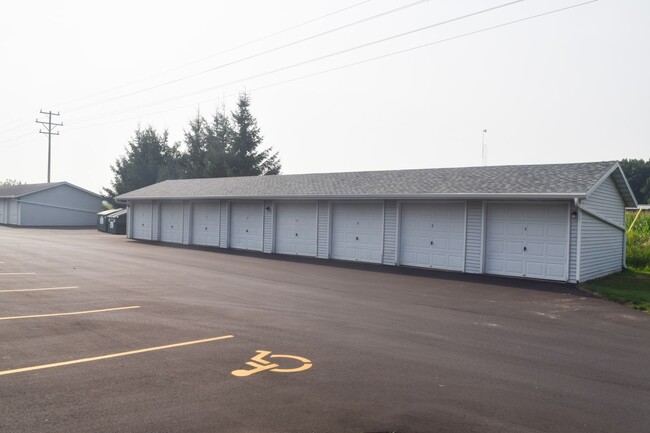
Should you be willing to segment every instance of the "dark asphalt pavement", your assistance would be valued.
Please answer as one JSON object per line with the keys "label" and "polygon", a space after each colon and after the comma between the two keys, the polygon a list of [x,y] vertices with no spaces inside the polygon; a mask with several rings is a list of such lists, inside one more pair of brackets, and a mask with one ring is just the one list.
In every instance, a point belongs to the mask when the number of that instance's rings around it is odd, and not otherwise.
{"label": "dark asphalt pavement", "polygon": [[[150,244],[88,230],[0,228],[0,318],[89,311],[134,306],[141,308],[74,315],[0,320],[0,433],[27,432],[481,432],[650,432],[650,315],[592,297],[572,287],[556,284],[289,259]],[[302,372],[288,373],[265,370],[242,378],[230,373],[247,366],[258,350],[307,358],[314,366]],[[12,370],[229,335],[233,338],[25,372],[2,374]],[[277,369],[293,369],[304,364],[297,359],[266,357],[264,362],[277,363]],[[78,287],[64,290],[10,291],[14,289]]]}

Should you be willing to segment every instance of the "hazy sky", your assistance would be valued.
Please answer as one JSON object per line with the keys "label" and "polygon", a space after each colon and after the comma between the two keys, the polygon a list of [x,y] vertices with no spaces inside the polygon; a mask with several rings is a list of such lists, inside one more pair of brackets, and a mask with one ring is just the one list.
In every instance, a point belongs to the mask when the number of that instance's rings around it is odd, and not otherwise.
{"label": "hazy sky", "polygon": [[[47,140],[35,122],[40,109],[60,111],[61,135],[53,137],[52,181],[65,180],[96,192],[112,180],[110,168],[140,124],[169,130],[171,141],[181,140],[190,119],[199,111],[210,116],[221,103],[234,110],[237,93],[245,89],[252,96],[252,110],[264,135],[264,145],[279,151],[284,173],[301,173],[481,165],[481,133],[486,127],[489,165],[609,160],[650,156],[650,0],[604,0],[482,32],[475,32],[580,3],[567,0],[529,0],[511,3],[504,0],[450,0],[210,1],[60,1],[6,2],[0,12],[0,180],[8,178],[34,183],[47,181]],[[466,16],[507,3],[513,4],[482,13]],[[407,32],[412,33],[374,43]]]}

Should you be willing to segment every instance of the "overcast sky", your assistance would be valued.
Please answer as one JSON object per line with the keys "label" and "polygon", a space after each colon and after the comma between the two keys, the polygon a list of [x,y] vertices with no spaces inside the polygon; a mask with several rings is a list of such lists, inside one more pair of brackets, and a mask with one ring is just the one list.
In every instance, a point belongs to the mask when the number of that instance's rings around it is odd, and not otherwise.
{"label": "overcast sky", "polygon": [[440,0],[218,1],[124,1],[100,2],[61,1],[6,2],[0,14],[0,180],[9,178],[31,183],[47,181],[47,136],[38,133],[39,109],[61,112],[55,120],[64,124],[52,141],[52,181],[65,180],[96,192],[113,180],[110,168],[140,124],[168,130],[172,141],[182,140],[184,130],[197,110],[209,117],[221,103],[232,111],[238,91],[247,90],[266,145],[279,152],[284,174],[481,165],[482,130],[487,129],[488,165],[592,161],[650,157],[650,0],[605,0],[484,31],[497,26],[581,3],[577,0],[529,0],[511,3],[504,0]]}

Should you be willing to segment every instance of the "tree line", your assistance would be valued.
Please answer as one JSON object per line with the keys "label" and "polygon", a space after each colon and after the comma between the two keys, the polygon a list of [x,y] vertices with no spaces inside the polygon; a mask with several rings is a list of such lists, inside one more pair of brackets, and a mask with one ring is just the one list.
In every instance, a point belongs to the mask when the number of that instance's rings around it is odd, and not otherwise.
{"label": "tree line", "polygon": [[636,198],[639,204],[650,204],[650,158],[646,161],[642,159],[624,159],[620,161],[621,167]]}
{"label": "tree line", "polygon": [[272,148],[260,149],[263,139],[257,121],[250,111],[250,96],[243,92],[239,98],[236,110],[228,114],[222,105],[208,120],[199,113],[190,122],[188,129],[184,131],[183,142],[169,143],[168,131],[159,132],[151,126],[137,129],[126,147],[126,154],[118,158],[111,167],[114,177],[110,188],[104,188],[105,198],[113,204],[115,196],[159,182],[170,179],[268,175],[280,173],[281,163],[277,152],[273,153]]}

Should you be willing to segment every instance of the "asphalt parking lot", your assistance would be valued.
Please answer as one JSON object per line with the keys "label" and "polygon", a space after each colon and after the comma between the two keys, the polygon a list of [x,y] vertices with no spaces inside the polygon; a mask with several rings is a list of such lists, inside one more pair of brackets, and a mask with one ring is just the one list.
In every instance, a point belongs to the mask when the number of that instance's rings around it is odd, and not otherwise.
{"label": "asphalt parking lot", "polygon": [[623,432],[647,432],[650,424],[650,316],[588,295],[572,287],[554,284],[327,263],[150,244],[89,230],[55,230],[0,227],[0,432]]}

